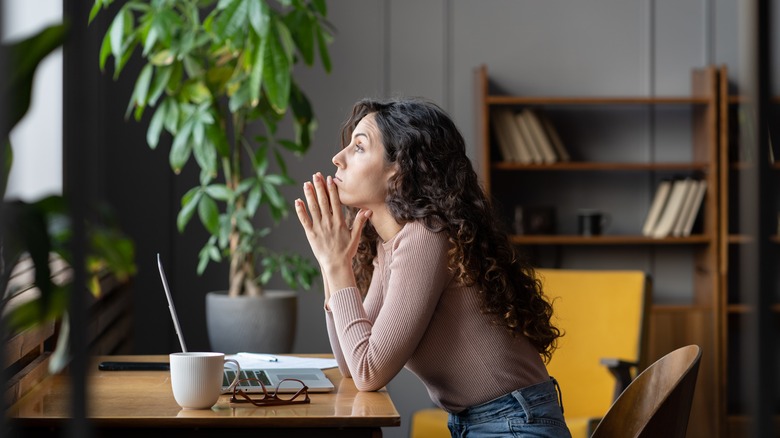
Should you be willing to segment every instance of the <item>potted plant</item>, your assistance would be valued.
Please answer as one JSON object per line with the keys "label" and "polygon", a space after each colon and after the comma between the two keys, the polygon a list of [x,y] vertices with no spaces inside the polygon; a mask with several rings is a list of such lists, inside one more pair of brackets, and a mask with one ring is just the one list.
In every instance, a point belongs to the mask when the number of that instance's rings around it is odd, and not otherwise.
{"label": "potted plant", "polygon": [[[182,197],[177,223],[180,232],[196,213],[210,235],[199,254],[198,274],[202,274],[209,262],[229,261],[229,287],[225,294],[207,294],[207,323],[212,349],[228,352],[246,350],[290,350],[295,326],[295,293],[274,294],[262,288],[278,272],[291,288],[310,288],[318,269],[301,255],[274,252],[262,244],[262,239],[272,231],[269,227],[257,228],[255,219],[264,206],[276,223],[287,215],[288,206],[278,187],[294,183],[288,175],[285,154],[303,154],[309,147],[316,124],[311,105],[293,78],[293,68],[298,60],[311,67],[317,54],[326,72],[331,70],[327,47],[333,34],[326,20],[326,0],[279,0],[272,4],[265,0],[128,0],[121,5],[105,33],[98,62],[104,71],[109,57],[113,57],[113,74],[116,79],[137,48],[143,60],[126,113],[140,121],[146,108],[154,108],[147,131],[148,146],[154,149],[161,144],[166,132],[172,138],[169,157],[171,167],[177,174],[192,157],[200,168],[199,182]],[[280,339],[284,333],[290,336],[289,346],[235,344],[236,340]],[[293,326],[264,337],[261,326],[275,319]],[[288,114],[292,116],[294,139],[279,138],[278,128]],[[236,300],[241,297],[261,302],[242,321],[236,313],[253,305]],[[114,0],[95,0],[89,20],[108,7]],[[280,309],[267,301],[282,294],[289,303],[281,305],[294,313],[280,314]],[[213,310],[215,304],[226,304],[230,310]],[[243,334],[226,333],[229,328],[242,328]],[[227,323],[226,327],[213,327],[217,322]],[[226,343],[222,343],[217,335],[225,335]],[[254,313],[266,309],[266,316]]]}

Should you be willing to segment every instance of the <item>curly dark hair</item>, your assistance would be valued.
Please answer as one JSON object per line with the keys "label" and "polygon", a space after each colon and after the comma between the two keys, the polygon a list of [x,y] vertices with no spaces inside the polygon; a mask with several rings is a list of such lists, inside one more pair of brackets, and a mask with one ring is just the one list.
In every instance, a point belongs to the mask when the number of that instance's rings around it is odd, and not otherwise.
{"label": "curly dark hair", "polygon": [[[495,323],[505,326],[512,334],[524,334],[548,362],[562,332],[551,323],[552,306],[544,296],[541,284],[530,265],[519,257],[509,239],[505,226],[494,211],[466,154],[465,141],[451,118],[438,106],[422,99],[406,98],[385,100],[363,99],[355,104],[350,115],[341,128],[341,148],[350,144],[353,131],[362,118],[373,112],[384,145],[386,161],[398,167],[396,173],[390,178],[386,203],[394,219],[401,224],[419,220],[433,232],[446,231],[452,246],[449,253],[449,266],[460,283],[470,286],[476,285],[482,301],[482,311],[495,317]],[[358,287],[364,294],[367,290],[373,273],[373,261],[376,255],[378,235],[368,222],[364,229],[353,264]],[[349,208],[348,216],[353,219],[358,209]]]}

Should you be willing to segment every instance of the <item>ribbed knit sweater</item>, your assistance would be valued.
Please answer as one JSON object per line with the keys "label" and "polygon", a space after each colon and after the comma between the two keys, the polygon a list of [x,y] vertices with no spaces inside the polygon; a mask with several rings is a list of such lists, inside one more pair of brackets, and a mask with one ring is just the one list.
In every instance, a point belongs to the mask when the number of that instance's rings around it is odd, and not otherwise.
{"label": "ribbed knit sweater", "polygon": [[326,323],[333,352],[343,376],[353,378],[358,390],[370,391],[383,388],[404,366],[419,377],[426,387],[432,400],[446,410],[457,413],[468,407],[481,404],[518,389],[550,379],[539,354],[525,336],[512,336],[506,328],[492,323],[490,316],[481,312],[480,300],[475,287],[466,287],[454,280],[454,273],[448,269],[448,251],[451,246],[445,233],[433,233],[417,221],[405,225],[391,240],[379,244],[371,284],[364,300],[356,288],[351,287],[332,292],[326,307]]}

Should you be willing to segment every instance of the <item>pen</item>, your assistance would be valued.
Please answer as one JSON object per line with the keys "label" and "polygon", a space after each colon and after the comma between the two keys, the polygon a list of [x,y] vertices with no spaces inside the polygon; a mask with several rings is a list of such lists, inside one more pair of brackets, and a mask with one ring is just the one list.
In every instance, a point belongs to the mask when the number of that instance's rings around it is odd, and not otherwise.
{"label": "pen", "polygon": [[278,362],[278,358],[274,356],[265,354],[254,353],[242,352],[236,353],[241,356],[245,356],[261,360],[264,360],[270,362]]}

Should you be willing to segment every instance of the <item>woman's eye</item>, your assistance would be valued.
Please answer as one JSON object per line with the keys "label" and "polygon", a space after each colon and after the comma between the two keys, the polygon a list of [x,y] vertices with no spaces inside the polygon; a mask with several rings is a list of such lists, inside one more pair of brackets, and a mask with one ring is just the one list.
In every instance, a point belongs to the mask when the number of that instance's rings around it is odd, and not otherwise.
{"label": "woman's eye", "polygon": [[358,144],[355,145],[355,149],[357,152],[361,152],[365,150],[364,149],[362,145]]}

